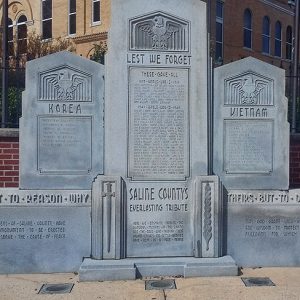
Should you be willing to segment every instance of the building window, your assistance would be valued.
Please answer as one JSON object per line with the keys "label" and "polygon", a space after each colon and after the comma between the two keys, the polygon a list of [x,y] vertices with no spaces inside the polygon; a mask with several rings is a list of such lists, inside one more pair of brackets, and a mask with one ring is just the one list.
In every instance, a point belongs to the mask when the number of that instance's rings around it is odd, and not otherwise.
{"label": "building window", "polygon": [[10,56],[14,56],[14,47],[13,30],[13,23],[11,19],[9,17],[8,22],[8,55]]}
{"label": "building window", "polygon": [[42,0],[42,37],[43,39],[47,39],[52,38],[52,0]]}
{"label": "building window", "polygon": [[76,0],[69,0],[69,35],[77,34],[76,33]]}
{"label": "building window", "polygon": [[275,25],[275,56],[280,57],[282,56],[281,50],[282,46],[282,29],[281,24],[278,20]]}
{"label": "building window", "polygon": [[251,49],[252,47],[252,14],[250,10],[248,9],[246,9],[244,13],[244,28],[243,26],[244,32],[244,47]]}
{"label": "building window", "polygon": [[292,27],[290,26],[288,26],[286,32],[286,59],[291,60],[292,58],[293,39],[292,32]]}
{"label": "building window", "polygon": [[217,1],[216,4],[216,35],[215,58],[216,62],[221,63],[223,60],[223,8],[224,10],[223,2],[219,1]]}
{"label": "building window", "polygon": [[18,50],[18,54],[23,54],[27,52],[27,26],[26,24],[27,20],[26,16],[22,15],[23,16],[20,16],[17,22],[17,40]]}
{"label": "building window", "polygon": [[266,15],[263,19],[262,44],[262,52],[266,54],[270,54],[270,21],[268,17]]}
{"label": "building window", "polygon": [[100,0],[92,0],[92,23],[99,23],[100,21]]}

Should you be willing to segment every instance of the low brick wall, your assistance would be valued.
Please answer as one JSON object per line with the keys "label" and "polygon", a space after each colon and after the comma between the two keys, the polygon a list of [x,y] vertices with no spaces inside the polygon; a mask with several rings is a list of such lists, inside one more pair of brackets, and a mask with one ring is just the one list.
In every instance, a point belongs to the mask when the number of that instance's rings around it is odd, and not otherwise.
{"label": "low brick wall", "polygon": [[18,187],[19,185],[19,129],[0,129],[0,187]]}
{"label": "low brick wall", "polygon": [[[19,129],[0,129],[0,187],[19,187]],[[290,142],[290,188],[300,188],[300,134],[291,135]]]}
{"label": "low brick wall", "polygon": [[300,187],[300,134],[292,134],[290,138],[290,187]]}

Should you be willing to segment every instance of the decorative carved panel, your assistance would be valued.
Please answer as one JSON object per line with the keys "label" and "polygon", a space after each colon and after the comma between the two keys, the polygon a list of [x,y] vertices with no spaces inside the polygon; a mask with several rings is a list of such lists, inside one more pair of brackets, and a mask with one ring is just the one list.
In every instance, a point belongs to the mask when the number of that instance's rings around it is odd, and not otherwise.
{"label": "decorative carved panel", "polygon": [[253,72],[248,72],[229,78],[225,80],[225,105],[234,105],[257,106],[268,106],[274,105],[274,84],[273,80],[262,76]]}
{"label": "decorative carved panel", "polygon": [[130,26],[130,50],[143,50],[183,52],[189,51],[189,22],[177,17],[159,11],[129,20]]}
{"label": "decorative carved panel", "polygon": [[82,72],[74,69],[67,66],[64,66],[48,72],[40,74],[39,96],[39,100],[44,101],[62,101],[69,102],[67,101],[80,102],[91,102],[91,75]]}

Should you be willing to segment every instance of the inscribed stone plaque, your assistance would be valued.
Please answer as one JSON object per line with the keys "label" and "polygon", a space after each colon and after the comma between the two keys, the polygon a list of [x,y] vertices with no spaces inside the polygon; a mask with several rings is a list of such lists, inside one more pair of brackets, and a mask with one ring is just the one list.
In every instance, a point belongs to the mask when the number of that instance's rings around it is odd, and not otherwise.
{"label": "inscribed stone plaque", "polygon": [[287,189],[289,184],[289,125],[287,121],[287,100],[285,96],[285,75],[283,70],[248,56],[248,58],[216,68],[214,79],[214,165],[214,173],[219,176],[226,189]]}
{"label": "inscribed stone plaque", "polygon": [[228,254],[232,256],[240,266],[251,267],[282,266],[300,266],[300,256],[298,250],[300,246],[300,220],[299,216],[300,210],[300,190],[283,191],[277,190],[229,190],[227,199],[228,215],[227,223],[228,227],[227,240],[227,248]]}
{"label": "inscribed stone plaque", "polygon": [[184,7],[180,1],[175,0],[158,1],[117,0],[112,2],[112,24],[109,37],[107,61],[105,120],[105,136],[109,137],[105,143],[105,176],[122,176],[126,188],[127,202],[125,202],[127,237],[127,247],[126,252],[128,257],[143,257],[194,256],[194,194],[193,189],[195,176],[207,175],[207,58],[206,31],[206,5],[203,1],[192,0],[186,1]]}
{"label": "inscribed stone plaque", "polygon": [[273,171],[273,146],[274,142],[273,137],[273,129],[274,131],[273,121],[263,120],[247,120],[243,121],[239,120],[224,120],[224,170],[226,174],[243,173],[249,173],[268,174]]}
{"label": "inscribed stone plaque", "polygon": [[42,273],[65,272],[76,272],[81,264],[82,258],[90,255],[90,232],[91,228],[90,221],[91,192],[86,190],[34,190],[0,189],[0,239],[1,243],[0,252],[0,273],[4,274],[11,273]]}
{"label": "inscribed stone plaque", "polygon": [[23,95],[23,113],[20,123],[20,187],[24,189],[32,189],[36,188],[47,189],[57,189],[61,188],[86,189],[91,188],[92,179],[99,174],[103,174],[103,135],[103,104],[104,100],[103,69],[101,65],[79,57],[68,52],[61,52],[28,63],[26,70],[26,89]]}
{"label": "inscribed stone plaque", "polygon": [[189,135],[188,86],[189,80],[188,75],[189,69],[155,68],[130,68],[129,81],[129,144],[130,146],[128,176],[135,180],[139,179],[184,180],[189,174]]}
{"label": "inscribed stone plaque", "polygon": [[[92,137],[92,117],[58,117],[38,116],[38,169],[40,173],[57,174],[86,174],[90,172],[92,168],[92,153],[91,149]],[[67,153],[69,159],[65,159],[60,153]]]}

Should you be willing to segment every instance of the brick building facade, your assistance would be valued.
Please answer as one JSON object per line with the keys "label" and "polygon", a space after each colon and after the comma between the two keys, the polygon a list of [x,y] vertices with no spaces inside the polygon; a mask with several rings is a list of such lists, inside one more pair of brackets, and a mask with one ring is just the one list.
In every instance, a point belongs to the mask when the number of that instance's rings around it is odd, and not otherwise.
{"label": "brick building facade", "polygon": [[[40,35],[46,40],[59,37],[73,40],[76,47],[76,53],[85,57],[89,57],[93,51],[94,45],[102,41],[106,41],[107,37],[107,33],[110,23],[110,0],[22,0],[18,1],[8,0],[9,31],[9,40],[14,38],[14,41],[26,37],[26,33],[35,32]],[[2,1],[0,1],[0,14],[2,17]],[[3,24],[3,19],[0,23]]]}
{"label": "brick building facade", "polygon": [[[218,0],[211,0],[211,43],[212,55],[215,60],[215,65],[224,64],[250,56],[254,57],[290,71],[292,55],[292,38],[291,34],[294,30],[294,7],[289,5],[287,0],[254,0],[246,0],[242,1],[238,0],[228,0],[224,1]],[[222,43],[219,49],[217,47]]]}

